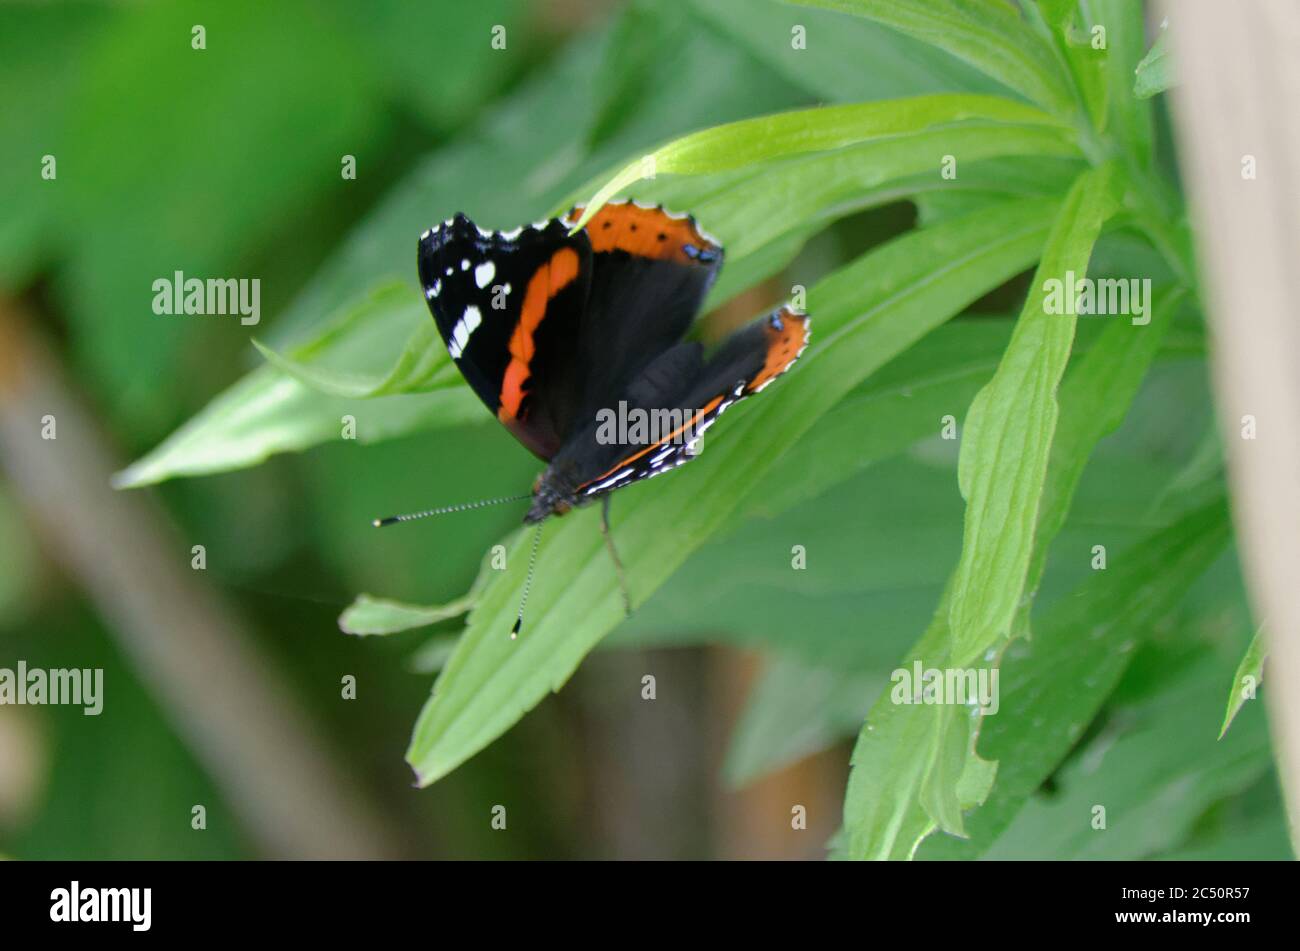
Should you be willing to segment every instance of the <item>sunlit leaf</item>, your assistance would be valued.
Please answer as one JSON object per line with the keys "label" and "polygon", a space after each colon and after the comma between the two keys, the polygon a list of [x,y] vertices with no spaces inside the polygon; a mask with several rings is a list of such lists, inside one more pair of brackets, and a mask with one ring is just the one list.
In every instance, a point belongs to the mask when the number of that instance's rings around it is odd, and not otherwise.
{"label": "sunlit leaf", "polygon": [[[271,365],[315,390],[330,395],[359,399],[415,392],[430,392],[441,387],[462,384],[460,375],[451,364],[424,303],[406,286],[395,284],[379,290],[350,317],[345,330],[337,334],[347,345],[314,346],[307,351],[315,359],[299,359],[281,354],[256,340],[254,344]],[[358,367],[375,352],[392,351],[394,340],[399,340],[397,328],[409,325],[409,334],[387,370],[381,373],[366,373]],[[323,349],[325,356],[315,357]]]}
{"label": "sunlit leaf", "polygon": [[763,116],[712,128],[685,136],[629,163],[594,194],[574,228],[583,227],[605,202],[637,182],[664,174],[690,175],[726,171],[788,156],[838,149],[889,136],[901,135],[966,122],[979,122],[1066,129],[1068,125],[1038,109],[1001,97],[966,94],[940,94],[883,101],[826,107]]}

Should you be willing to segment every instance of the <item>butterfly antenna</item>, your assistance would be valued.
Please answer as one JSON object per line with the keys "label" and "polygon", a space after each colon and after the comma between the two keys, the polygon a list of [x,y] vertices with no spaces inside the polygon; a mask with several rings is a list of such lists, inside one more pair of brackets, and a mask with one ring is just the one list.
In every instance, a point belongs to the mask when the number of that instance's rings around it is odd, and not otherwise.
{"label": "butterfly antenna", "polygon": [[531,492],[520,495],[484,500],[432,509],[420,512],[396,515],[373,520],[373,527],[381,527],[398,523],[416,520],[431,516],[464,511],[499,504],[513,502],[531,498]]}
{"label": "butterfly antenna", "polygon": [[521,629],[525,607],[531,588],[540,540],[541,526],[540,521],[535,531],[526,578],[518,610],[517,618],[509,635],[512,640],[516,639]]}

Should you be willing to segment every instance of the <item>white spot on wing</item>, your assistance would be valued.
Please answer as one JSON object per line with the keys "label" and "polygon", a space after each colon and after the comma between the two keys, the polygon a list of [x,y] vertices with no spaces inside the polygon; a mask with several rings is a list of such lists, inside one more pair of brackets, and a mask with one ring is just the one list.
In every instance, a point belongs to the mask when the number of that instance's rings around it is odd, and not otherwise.
{"label": "white spot on wing", "polygon": [[482,323],[482,313],[477,307],[471,305],[467,307],[462,317],[454,326],[448,348],[450,354],[454,360],[458,360],[462,355],[472,333]]}
{"label": "white spot on wing", "polygon": [[480,288],[485,288],[495,275],[495,266],[493,262],[489,260],[477,266],[474,271],[476,284]]}

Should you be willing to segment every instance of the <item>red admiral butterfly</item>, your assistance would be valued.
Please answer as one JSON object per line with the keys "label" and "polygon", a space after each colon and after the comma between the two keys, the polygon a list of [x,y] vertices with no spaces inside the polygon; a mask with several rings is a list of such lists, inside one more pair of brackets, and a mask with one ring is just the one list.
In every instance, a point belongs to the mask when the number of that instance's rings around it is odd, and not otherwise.
{"label": "red admiral butterfly", "polygon": [[[735,332],[707,359],[699,342],[683,340],[723,262],[723,248],[689,217],[630,202],[603,206],[582,230],[569,234],[584,210],[577,206],[566,216],[506,232],[484,232],[462,213],[420,237],[417,264],[426,299],[451,357],[477,395],[522,444],[548,464],[529,494],[383,519],[377,525],[527,498],[533,501],[524,521],[531,524],[601,498],[603,531],[622,580],[622,568],[609,536],[608,503],[613,490],[679,466],[696,455],[699,437],[731,404],[763,389],[797,359],[809,339],[809,318],[787,306]],[[613,409],[671,421],[664,425],[609,427]],[[522,622],[522,604],[512,637]]]}

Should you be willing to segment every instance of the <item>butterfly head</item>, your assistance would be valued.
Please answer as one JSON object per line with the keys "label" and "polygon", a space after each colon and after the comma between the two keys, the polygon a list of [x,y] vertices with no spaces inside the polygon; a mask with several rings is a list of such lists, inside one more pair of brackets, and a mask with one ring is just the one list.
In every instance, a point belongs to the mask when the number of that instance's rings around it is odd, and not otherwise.
{"label": "butterfly head", "polygon": [[525,524],[531,524],[539,522],[551,515],[562,516],[578,504],[575,491],[570,487],[569,480],[552,465],[539,475],[533,486],[532,504],[524,519]]}

